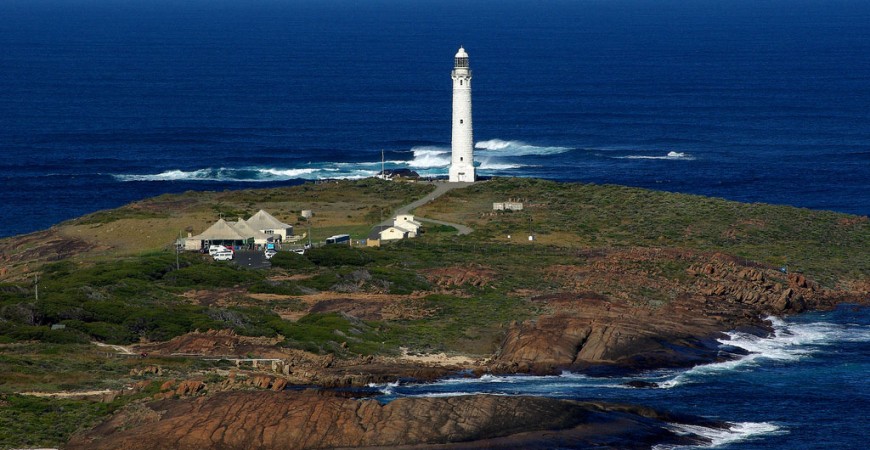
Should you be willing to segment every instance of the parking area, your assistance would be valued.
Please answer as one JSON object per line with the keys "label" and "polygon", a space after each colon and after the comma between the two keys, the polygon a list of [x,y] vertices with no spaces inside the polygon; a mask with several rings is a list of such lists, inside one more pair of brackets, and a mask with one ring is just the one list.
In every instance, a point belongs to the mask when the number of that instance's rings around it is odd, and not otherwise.
{"label": "parking area", "polygon": [[265,269],[271,267],[270,261],[266,258],[263,251],[245,250],[237,250],[232,261],[235,264],[240,266],[255,269]]}

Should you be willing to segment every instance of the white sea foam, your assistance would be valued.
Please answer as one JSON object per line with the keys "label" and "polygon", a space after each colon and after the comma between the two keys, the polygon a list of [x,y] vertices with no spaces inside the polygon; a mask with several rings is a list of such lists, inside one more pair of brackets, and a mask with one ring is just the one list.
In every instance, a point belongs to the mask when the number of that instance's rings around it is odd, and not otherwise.
{"label": "white sea foam", "polygon": [[481,150],[485,152],[489,152],[503,156],[549,155],[563,153],[572,149],[568,147],[554,146],[536,146],[521,141],[494,139],[489,140],[480,141],[475,144],[475,149]]}
{"label": "white sea foam", "polygon": [[788,432],[774,424],[766,422],[742,422],[731,424],[729,429],[712,428],[694,425],[676,424],[670,424],[671,429],[676,433],[680,435],[696,435],[707,439],[711,442],[706,445],[669,445],[661,444],[653,447],[654,450],[677,450],[703,448],[713,448],[737,442],[744,441],[763,436],[775,434],[783,434]]}
{"label": "white sea foam", "polygon": [[410,161],[406,164],[412,168],[426,169],[429,168],[445,168],[449,166],[451,161],[451,155],[450,150],[440,147],[426,146],[416,147],[410,149],[415,157]]}
{"label": "white sea foam", "polygon": [[[410,168],[425,176],[435,176],[444,175],[451,162],[451,148],[436,146],[418,146],[411,149],[413,156],[410,160],[373,161],[355,162],[327,162],[309,163],[301,167],[252,167],[230,168],[225,167],[188,170],[173,169],[154,174],[117,174],[111,175],[119,181],[192,181],[215,182],[270,182],[297,179],[359,179],[373,176],[379,173],[382,164],[392,169],[399,168]],[[570,150],[564,147],[542,147],[531,145],[518,141],[496,140],[478,142],[477,148],[482,150],[483,155],[478,158],[479,170],[493,172],[513,170],[526,166],[515,161],[505,161],[500,158],[528,155],[541,155],[557,153]]]}
{"label": "white sea foam", "polygon": [[762,337],[736,331],[725,333],[729,338],[718,340],[723,345],[739,348],[749,353],[735,359],[722,362],[696,366],[677,375],[671,379],[659,383],[660,388],[672,388],[701,377],[716,375],[726,371],[745,370],[766,362],[787,362],[800,360],[820,351],[825,347],[841,342],[863,342],[870,341],[870,328],[859,329],[823,322],[789,324],[779,318],[769,317],[775,331],[771,337]]}
{"label": "white sea foam", "polygon": [[334,164],[330,166],[301,168],[262,168],[258,167],[240,168],[209,168],[186,171],[180,170],[170,170],[155,174],[121,174],[113,175],[118,181],[203,181],[226,182],[263,182],[282,181],[294,179],[312,179],[333,178],[356,179],[374,176],[378,171],[352,164],[343,166]]}
{"label": "white sea foam", "polygon": [[516,395],[520,394],[539,395],[550,397],[573,396],[580,390],[598,388],[618,388],[623,387],[620,382],[613,379],[589,377],[564,371],[561,375],[540,376],[524,375],[498,375],[486,374],[480,377],[463,377],[443,379],[433,383],[407,386],[407,389],[403,389],[402,395],[412,396],[443,392],[483,392],[495,395]]}
{"label": "white sea foam", "polygon": [[309,174],[315,173],[317,169],[261,169],[260,172],[282,178],[299,178]]}
{"label": "white sea foam", "polygon": [[694,157],[686,153],[682,152],[671,151],[664,155],[636,155],[618,156],[613,158],[620,159],[640,159],[663,160],[694,160]]}
{"label": "white sea foam", "polygon": [[387,395],[393,395],[394,391],[400,384],[398,380],[394,382],[381,384],[371,383],[368,384],[367,387],[380,390],[382,394]]}
{"label": "white sea foam", "polygon": [[419,394],[415,394],[409,395],[409,397],[430,398],[435,398],[456,397],[460,396],[483,395],[503,396],[507,396],[510,394],[500,393],[487,392],[481,391],[477,392],[471,391],[457,391],[455,392],[432,392]]}
{"label": "white sea foam", "polygon": [[527,167],[521,164],[505,163],[494,162],[490,159],[480,161],[480,165],[477,167],[481,170],[489,170],[494,171],[509,170]]}

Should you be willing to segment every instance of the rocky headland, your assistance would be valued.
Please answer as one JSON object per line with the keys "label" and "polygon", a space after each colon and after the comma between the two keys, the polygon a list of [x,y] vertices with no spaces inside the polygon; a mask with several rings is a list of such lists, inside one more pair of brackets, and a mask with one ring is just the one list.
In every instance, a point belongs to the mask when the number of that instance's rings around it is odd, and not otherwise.
{"label": "rocky headland", "polygon": [[[459,189],[419,207],[420,214],[473,227],[474,233],[457,237],[455,229],[439,224],[413,242],[368,249],[318,248],[301,255],[282,252],[267,269],[252,270],[214,262],[206,255],[153,250],[177,237],[179,228],[201,229],[215,212],[263,208],[286,209],[286,220],[316,199],[324,210],[319,219],[335,229],[372,223],[384,213],[382,202],[388,193],[393,207],[427,194],[428,188],[369,180],[268,190],[165,196],[68,222],[46,231],[0,242],[0,321],[8,363],[6,376],[15,402],[0,397],[13,413],[50,411],[66,421],[66,430],[33,443],[59,443],[80,427],[67,449],[207,448],[550,448],[554,447],[648,448],[657,443],[692,443],[701,438],[674,434],[672,422],[726,426],[634,407],[527,397],[466,396],[445,398],[401,398],[385,405],[365,396],[379,394],[368,385],[488,374],[551,374],[566,370],[595,376],[667,367],[688,367],[737,357],[720,344],[733,330],[767,337],[773,329],[766,317],[829,309],[843,303],[870,304],[870,223],[864,218],[766,205],[751,205],[627,188],[560,184],[529,180],[495,180]],[[492,212],[492,204],[520,193],[544,200],[526,203],[528,214]],[[535,217],[535,242],[511,240],[512,230],[526,230]],[[89,422],[65,411],[97,402],[109,406],[91,409]],[[147,228],[146,240],[123,239]],[[654,383],[635,381],[628,387],[657,388]],[[14,436],[3,442],[28,443]]]}
{"label": "rocky headland", "polygon": [[[764,336],[773,331],[764,317],[794,314],[809,310],[825,310],[844,302],[867,304],[867,293],[860,290],[852,291],[828,290],[801,274],[787,274],[782,271],[722,254],[704,255],[678,250],[636,250],[601,254],[591,266],[555,266],[547,269],[548,276],[559,281],[567,290],[531,297],[545,312],[532,320],[511,323],[491,370],[498,372],[524,372],[549,373],[564,369],[602,373],[610,369],[637,370],[667,367],[683,367],[719,361],[730,356],[720,351],[719,339],[726,338],[724,332],[738,330]],[[634,271],[620,269],[626,261],[637,262],[664,259],[678,260],[688,264],[683,282],[678,283],[662,279],[646,270]],[[668,296],[667,301],[657,306],[633,302],[625,291],[639,287]],[[604,284],[611,295],[601,294]],[[619,283],[625,286],[620,293]]]}
{"label": "rocky headland", "polygon": [[231,450],[294,448],[318,449],[335,448],[445,449],[502,448],[546,449],[555,447],[643,449],[655,444],[698,444],[706,442],[702,437],[676,434],[670,424],[683,423],[722,428],[728,424],[663,414],[646,408],[590,402],[580,402],[533,397],[467,396],[444,398],[402,398],[384,405],[375,400],[347,398],[333,393],[304,391],[275,393],[257,392],[234,392],[188,400],[164,400],[131,408],[84,434],[76,437],[64,447],[68,450],[146,450],[159,449],[190,450],[207,448]]}

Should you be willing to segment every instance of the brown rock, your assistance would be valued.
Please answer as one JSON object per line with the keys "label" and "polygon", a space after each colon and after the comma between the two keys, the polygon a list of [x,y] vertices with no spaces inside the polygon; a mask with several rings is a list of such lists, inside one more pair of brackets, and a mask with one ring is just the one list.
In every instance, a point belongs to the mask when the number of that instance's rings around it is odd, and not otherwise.
{"label": "brown rock", "polygon": [[798,274],[793,273],[788,275],[788,278],[790,285],[800,288],[808,288],[809,286],[805,276]]}
{"label": "brown rock", "polygon": [[[519,371],[524,371],[524,363],[531,372],[542,367],[563,368],[584,368],[594,365],[614,365],[633,368],[691,365],[714,360],[718,354],[716,343],[711,338],[742,323],[761,324],[760,319],[743,317],[744,308],[741,304],[718,301],[707,307],[703,297],[683,297],[654,310],[639,305],[576,298],[567,293],[543,297],[551,309],[558,312],[510,327],[504,339],[497,362],[517,362]],[[757,292],[747,291],[740,294],[749,301],[757,301],[761,298]],[[711,307],[716,309],[716,315],[698,314]]]}
{"label": "brown rock", "polygon": [[133,390],[138,391],[140,391],[148,387],[152,384],[152,380],[142,380],[137,382],[136,382],[131,386]]}
{"label": "brown rock", "polygon": [[458,443],[456,448],[551,448],[567,440],[585,449],[605,439],[613,449],[649,448],[652,443],[666,442],[699,443],[678,437],[667,429],[664,420],[676,420],[646,409],[621,406],[531,397],[467,396],[443,398],[403,398],[384,405],[375,400],[359,400],[308,392],[284,392],[279,393],[265,392],[235,392],[188,400],[168,400],[150,407],[165,412],[156,420],[153,415],[131,427],[121,415],[68,443],[66,449],[111,450],[191,449],[218,448],[226,450],[261,449],[303,449],[365,447],[398,448],[411,445],[421,445],[425,448],[451,448],[450,443]]}
{"label": "brown rock", "polygon": [[272,382],[272,377],[259,375],[252,378],[250,382],[254,386],[263,389],[268,389]]}
{"label": "brown rock", "polygon": [[274,391],[279,392],[277,391],[282,391],[286,388],[287,384],[287,380],[282,378],[276,378],[273,382],[271,388]]}
{"label": "brown rock", "polygon": [[182,382],[181,382],[175,391],[175,395],[182,396],[187,396],[196,394],[205,388],[205,384],[201,381],[195,380],[187,380]]}

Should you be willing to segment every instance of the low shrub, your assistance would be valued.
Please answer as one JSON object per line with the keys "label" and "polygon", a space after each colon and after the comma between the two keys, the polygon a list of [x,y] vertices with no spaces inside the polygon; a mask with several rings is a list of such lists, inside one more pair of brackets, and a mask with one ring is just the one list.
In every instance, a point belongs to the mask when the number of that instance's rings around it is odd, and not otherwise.
{"label": "low shrub", "polygon": [[306,257],[317,266],[326,267],[351,266],[364,266],[374,261],[375,259],[370,252],[362,249],[349,247],[342,245],[330,245],[312,249],[307,252]]}
{"label": "low shrub", "polygon": [[293,252],[280,251],[272,257],[271,262],[272,267],[277,268],[281,268],[292,271],[301,270],[305,270],[313,268],[314,264],[306,257]]}

